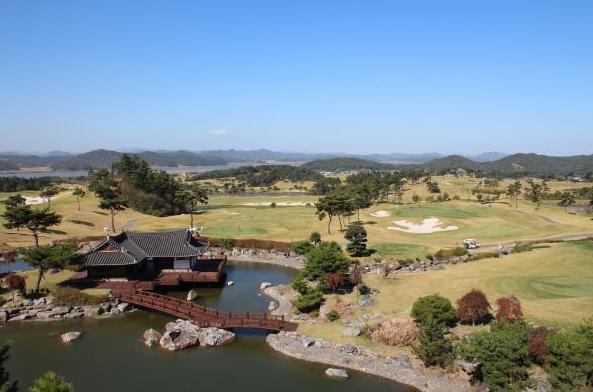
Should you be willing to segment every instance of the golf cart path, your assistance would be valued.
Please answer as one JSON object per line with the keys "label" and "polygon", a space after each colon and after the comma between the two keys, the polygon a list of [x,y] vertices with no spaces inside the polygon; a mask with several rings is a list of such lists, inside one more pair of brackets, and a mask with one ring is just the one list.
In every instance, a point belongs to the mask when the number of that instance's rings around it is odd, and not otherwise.
{"label": "golf cart path", "polygon": [[585,239],[593,237],[593,233],[585,233],[581,234],[572,234],[562,235],[537,239],[518,240],[513,242],[502,242],[484,244],[480,244],[480,248],[487,249],[498,248],[499,244],[506,245],[511,245],[517,242],[527,243],[540,242],[545,242],[568,241],[572,241]]}

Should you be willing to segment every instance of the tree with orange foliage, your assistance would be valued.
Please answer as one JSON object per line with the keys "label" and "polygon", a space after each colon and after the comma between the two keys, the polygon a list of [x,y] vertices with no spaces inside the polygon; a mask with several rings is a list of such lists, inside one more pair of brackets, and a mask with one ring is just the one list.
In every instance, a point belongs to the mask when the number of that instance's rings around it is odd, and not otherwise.
{"label": "tree with orange foliage", "polygon": [[326,273],[324,277],[325,282],[331,287],[333,292],[335,293],[337,288],[343,286],[344,284],[344,275],[341,273],[338,272],[334,273]]}
{"label": "tree with orange foliage", "polygon": [[461,322],[474,324],[487,321],[491,307],[485,294],[481,291],[473,288],[472,290],[459,299],[457,301],[457,317]]}
{"label": "tree with orange foliage", "polygon": [[498,309],[496,313],[496,319],[499,321],[513,322],[518,321],[523,319],[523,314],[521,304],[518,298],[512,295],[509,297],[502,297],[497,300]]}
{"label": "tree with orange foliage", "polygon": [[546,343],[546,339],[550,334],[555,333],[553,329],[544,326],[540,326],[533,329],[530,333],[528,347],[530,355],[535,362],[541,365],[543,365],[546,357],[548,353],[548,349]]}
{"label": "tree with orange foliage", "polygon": [[24,293],[26,290],[26,279],[21,276],[14,273],[10,273],[6,276],[5,281],[7,286],[9,290],[13,291],[13,302],[15,298],[15,291],[20,291]]}
{"label": "tree with orange foliage", "polygon": [[349,274],[349,279],[352,284],[356,286],[362,283],[363,271],[363,267],[359,265],[355,265],[351,270]]}

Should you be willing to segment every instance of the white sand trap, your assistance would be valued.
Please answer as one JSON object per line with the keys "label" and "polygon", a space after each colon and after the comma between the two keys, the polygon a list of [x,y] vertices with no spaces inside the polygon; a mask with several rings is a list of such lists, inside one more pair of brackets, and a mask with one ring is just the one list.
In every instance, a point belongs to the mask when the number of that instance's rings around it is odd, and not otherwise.
{"label": "white sand trap", "polygon": [[[35,197],[29,196],[25,196],[25,204],[28,205],[35,205],[42,204],[47,202],[47,199],[39,196],[33,196]],[[53,201],[58,198],[63,196],[68,193],[62,193],[50,198],[52,202]]]}
{"label": "white sand trap", "polygon": [[227,211],[225,210],[221,210],[219,211],[225,214],[234,215],[240,215],[240,213]]}
{"label": "white sand trap", "polygon": [[391,216],[391,213],[388,211],[382,210],[378,210],[380,211],[377,211],[370,213],[371,216],[379,218],[382,218]]}
{"label": "white sand trap", "polygon": [[442,228],[442,223],[439,218],[431,217],[423,220],[421,224],[417,224],[403,220],[393,221],[399,227],[391,226],[386,229],[393,230],[402,231],[407,233],[416,234],[428,234],[438,232],[457,230],[459,227],[450,225]]}
{"label": "white sand trap", "polygon": [[[300,207],[304,207],[312,204],[310,203],[312,202],[276,202],[275,205],[277,206]],[[272,202],[261,202],[257,203],[243,203],[240,205],[247,206],[271,206]]]}

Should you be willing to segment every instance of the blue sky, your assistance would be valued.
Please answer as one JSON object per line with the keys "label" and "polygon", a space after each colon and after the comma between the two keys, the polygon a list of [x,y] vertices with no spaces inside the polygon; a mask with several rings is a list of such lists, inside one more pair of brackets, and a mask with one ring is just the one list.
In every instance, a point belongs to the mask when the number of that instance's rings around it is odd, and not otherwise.
{"label": "blue sky", "polygon": [[381,152],[444,152],[519,151],[566,155],[593,152],[593,2],[589,1],[298,1],[53,1],[1,0],[0,9],[0,150],[53,150],[82,151],[100,147],[162,149],[265,148],[288,151]]}

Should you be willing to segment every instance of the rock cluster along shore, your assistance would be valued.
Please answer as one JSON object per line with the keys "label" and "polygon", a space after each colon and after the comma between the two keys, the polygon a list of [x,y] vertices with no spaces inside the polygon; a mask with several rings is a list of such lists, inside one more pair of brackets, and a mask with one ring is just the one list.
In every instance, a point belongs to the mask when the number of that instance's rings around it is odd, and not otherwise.
{"label": "rock cluster along shore", "polygon": [[272,264],[285,266],[298,269],[303,268],[305,259],[305,257],[301,255],[286,255],[284,252],[273,250],[251,249],[241,248],[233,248],[228,255],[229,259],[233,260],[255,262]]}
{"label": "rock cluster along shore", "polygon": [[291,357],[303,360],[326,364],[334,367],[351,369],[379,376],[412,386],[422,391],[431,392],[469,392],[473,390],[466,377],[455,378],[448,375],[438,373],[426,368],[422,364],[412,361],[408,356],[384,357],[373,351],[350,344],[341,344],[312,338],[293,332],[279,332],[281,333],[268,335],[265,341],[275,350]]}
{"label": "rock cluster along shore", "polygon": [[21,304],[17,306],[5,307],[0,308],[0,323],[15,321],[36,320],[48,320],[75,319],[85,317],[108,317],[130,311],[132,308],[129,304],[115,300],[96,305],[74,306],[53,305],[51,301],[45,298],[40,298],[35,300],[26,300]]}
{"label": "rock cluster along shore", "polygon": [[[465,255],[461,256],[458,256],[446,258],[441,258],[431,257],[423,259],[418,259],[415,261],[410,263],[404,264],[397,262],[389,262],[385,259],[379,263],[371,264],[366,267],[366,272],[371,274],[388,275],[409,272],[429,271],[442,270],[448,265],[460,264],[480,260],[479,258],[473,258],[469,255]],[[503,249],[500,254],[508,254],[510,250],[508,249]]]}
{"label": "rock cluster along shore", "polygon": [[202,328],[197,326],[190,321],[180,319],[176,321],[167,323],[163,334],[153,329],[146,330],[143,335],[145,346],[152,347],[158,344],[163,348],[170,351],[176,351],[195,346],[209,347],[225,345],[235,340],[235,334],[226,330],[212,327]]}

